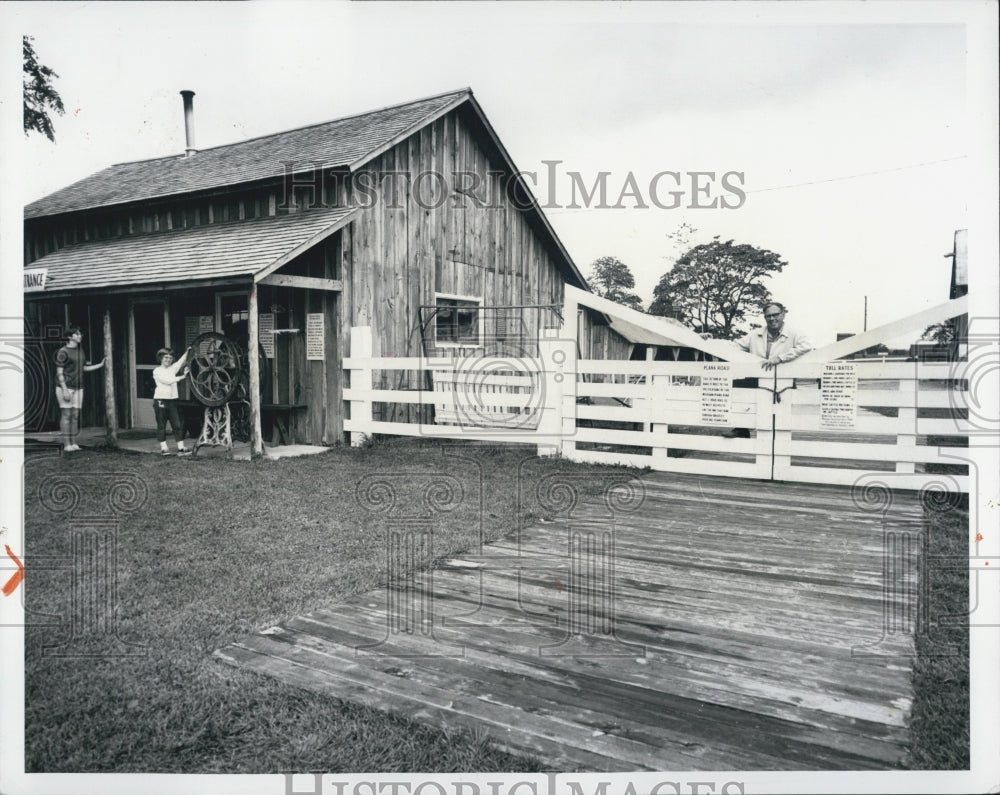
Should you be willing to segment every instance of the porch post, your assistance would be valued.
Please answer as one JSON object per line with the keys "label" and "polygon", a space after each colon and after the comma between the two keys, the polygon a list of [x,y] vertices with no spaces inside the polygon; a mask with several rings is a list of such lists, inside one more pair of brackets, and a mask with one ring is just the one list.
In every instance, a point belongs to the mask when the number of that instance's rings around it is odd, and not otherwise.
{"label": "porch post", "polygon": [[105,364],[104,369],[105,411],[105,438],[107,447],[118,448],[117,431],[117,417],[115,395],[114,370],[114,360],[112,342],[110,302],[106,302],[104,310],[103,323],[104,350]]}
{"label": "porch post", "polygon": [[264,454],[261,425],[260,378],[259,346],[258,337],[258,308],[257,285],[255,282],[251,288],[248,313],[248,348],[250,407],[251,430],[251,460],[261,459]]}

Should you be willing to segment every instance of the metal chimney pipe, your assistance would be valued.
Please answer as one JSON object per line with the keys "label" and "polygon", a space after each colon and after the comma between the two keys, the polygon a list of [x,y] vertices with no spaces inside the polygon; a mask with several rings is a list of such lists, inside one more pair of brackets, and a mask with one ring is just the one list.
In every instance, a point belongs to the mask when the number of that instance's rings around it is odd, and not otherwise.
{"label": "metal chimney pipe", "polygon": [[186,145],[186,157],[192,157],[196,152],[194,138],[193,99],[195,92],[190,90],[182,90],[180,93],[183,99]]}

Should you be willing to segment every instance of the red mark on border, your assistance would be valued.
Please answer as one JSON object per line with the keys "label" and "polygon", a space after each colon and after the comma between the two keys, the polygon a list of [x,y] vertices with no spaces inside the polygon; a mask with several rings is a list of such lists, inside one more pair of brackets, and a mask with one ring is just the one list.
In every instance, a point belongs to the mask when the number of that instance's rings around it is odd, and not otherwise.
{"label": "red mark on border", "polygon": [[978,532],[975,539],[977,542],[981,542],[984,538],[982,534]]}
{"label": "red mark on border", "polygon": [[8,555],[15,563],[18,569],[2,588],[2,592],[4,596],[9,596],[13,593],[24,578],[24,565],[14,554],[9,545],[5,545],[5,549]]}

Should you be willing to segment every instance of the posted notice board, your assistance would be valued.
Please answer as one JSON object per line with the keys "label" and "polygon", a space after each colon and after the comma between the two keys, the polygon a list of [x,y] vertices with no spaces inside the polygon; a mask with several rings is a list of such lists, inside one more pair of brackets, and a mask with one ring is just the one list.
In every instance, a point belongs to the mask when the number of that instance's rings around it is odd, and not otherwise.
{"label": "posted notice board", "polygon": [[729,365],[724,363],[712,363],[704,365],[704,371],[701,377],[701,422],[705,424],[718,425],[731,425],[732,391],[732,379]]}
{"label": "posted notice board", "polygon": [[266,313],[258,315],[258,336],[260,345],[264,352],[267,359],[274,359],[274,354],[275,346],[273,330],[274,330],[274,314],[270,313]]}
{"label": "posted notice board", "polygon": [[854,428],[857,411],[857,375],[856,364],[852,362],[833,362],[825,365],[821,382],[820,427],[834,429]]}
{"label": "posted notice board", "polygon": [[323,313],[310,313],[306,315],[306,356],[307,360],[325,360],[325,353],[324,317]]}

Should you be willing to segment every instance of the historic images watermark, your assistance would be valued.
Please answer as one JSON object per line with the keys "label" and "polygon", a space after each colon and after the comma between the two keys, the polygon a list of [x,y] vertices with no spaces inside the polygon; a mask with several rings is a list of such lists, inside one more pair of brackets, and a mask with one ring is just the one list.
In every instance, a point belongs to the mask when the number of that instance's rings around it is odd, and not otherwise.
{"label": "historic images watermark", "polygon": [[124,639],[119,634],[119,531],[122,520],[143,508],[149,496],[149,488],[142,478],[131,472],[101,474],[77,473],[54,473],[43,478],[33,496],[46,518],[65,531],[65,556],[24,556],[24,567],[34,572],[51,572],[59,585],[53,585],[53,593],[63,596],[61,609],[53,613],[41,613],[25,608],[25,626],[46,627],[46,641],[41,648],[42,657],[82,657],[94,659],[146,656],[147,647]]}
{"label": "historic images watermark", "polygon": [[[563,209],[659,210],[740,209],[747,201],[745,171],[684,171],[667,169],[651,173],[598,171],[590,174],[562,169],[563,160],[543,160],[544,172],[522,171],[422,170],[416,172],[394,169],[349,171],[318,161],[283,161],[284,181],[281,209],[303,206],[307,208],[339,206],[368,209],[382,202],[387,209],[401,209],[410,201],[419,209],[434,210],[444,207],[501,209],[510,204],[520,211],[538,207],[544,210]],[[532,194],[544,185],[545,191],[541,201]]]}
{"label": "historic images watermark", "polygon": [[745,782],[734,779],[707,778],[687,779],[669,773],[604,776],[595,781],[592,776],[553,773],[518,776],[437,777],[431,778],[385,776],[378,779],[362,777],[336,777],[324,773],[298,774],[285,772],[284,777],[284,795],[746,795]]}
{"label": "historic images watermark", "polygon": [[543,336],[533,343],[502,337],[503,318],[479,311],[475,319],[483,346],[459,355],[447,366],[424,362],[432,388],[429,392],[432,412],[421,415],[420,435],[434,437],[450,434],[502,441],[526,441],[558,447],[563,442],[575,436],[576,390],[577,382],[575,344],[574,340]]}
{"label": "historic images watermark", "polygon": [[[373,473],[358,480],[355,490],[356,504],[385,523],[385,630],[377,642],[357,646],[354,651],[406,657],[462,656],[471,637],[462,634],[484,624],[483,611],[505,609],[515,595],[518,613],[514,618],[525,654],[534,657],[644,657],[644,646],[621,639],[617,633],[616,526],[622,517],[642,507],[647,489],[640,477],[631,473],[551,472],[538,455],[526,455],[518,465],[515,492],[505,496],[521,518],[541,514],[549,524],[558,523],[557,534],[536,539],[532,533],[530,550],[526,545],[527,526],[519,518],[515,534],[505,539],[517,552],[492,550],[485,542],[485,495],[496,486],[488,482],[476,452],[489,456],[489,446],[452,446],[443,451],[449,467],[461,467],[462,477],[450,473],[404,470]],[[442,531],[442,523],[457,521],[477,529],[474,546],[448,559],[435,560],[434,538]]]}
{"label": "historic images watermark", "polygon": [[55,353],[64,342],[62,326],[49,324],[42,328],[39,334],[25,333],[23,318],[0,318],[4,328],[0,333],[0,391],[9,394],[17,394],[23,391],[29,398],[18,413],[0,418],[0,447],[21,445],[25,433],[41,430],[55,397],[48,385],[46,373]]}

